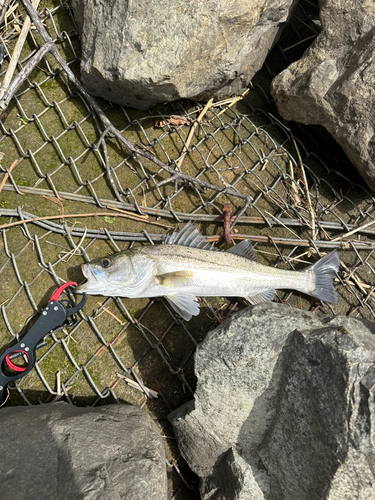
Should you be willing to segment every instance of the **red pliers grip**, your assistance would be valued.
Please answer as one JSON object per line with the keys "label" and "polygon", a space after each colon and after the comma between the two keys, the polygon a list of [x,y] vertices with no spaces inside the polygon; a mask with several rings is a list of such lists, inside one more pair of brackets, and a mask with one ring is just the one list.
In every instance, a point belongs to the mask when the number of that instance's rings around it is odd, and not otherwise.
{"label": "red pliers grip", "polygon": [[[7,391],[7,385],[9,382],[24,376],[34,367],[36,359],[36,350],[45,336],[67,326],[73,326],[77,323],[77,319],[75,315],[85,304],[87,299],[87,295],[83,293],[83,297],[79,304],[73,306],[69,301],[65,300],[60,301],[60,296],[65,289],[70,286],[78,286],[74,281],[61,285],[52,296],[46,307],[42,310],[39,317],[23,337],[17,342],[12,341],[10,345],[5,346],[0,356],[0,406],[5,402]],[[11,360],[18,356],[23,356],[24,360],[24,365],[16,364]]]}

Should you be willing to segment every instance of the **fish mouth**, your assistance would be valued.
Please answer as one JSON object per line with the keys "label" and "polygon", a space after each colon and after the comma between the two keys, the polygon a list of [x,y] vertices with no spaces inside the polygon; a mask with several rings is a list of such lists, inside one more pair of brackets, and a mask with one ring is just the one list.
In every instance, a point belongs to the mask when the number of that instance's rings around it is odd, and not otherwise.
{"label": "fish mouth", "polygon": [[82,273],[86,279],[86,281],[82,284],[77,287],[75,291],[77,293],[83,293],[90,292],[93,288],[94,287],[99,284],[97,278],[90,265],[88,264],[83,264],[82,263],[81,268]]}

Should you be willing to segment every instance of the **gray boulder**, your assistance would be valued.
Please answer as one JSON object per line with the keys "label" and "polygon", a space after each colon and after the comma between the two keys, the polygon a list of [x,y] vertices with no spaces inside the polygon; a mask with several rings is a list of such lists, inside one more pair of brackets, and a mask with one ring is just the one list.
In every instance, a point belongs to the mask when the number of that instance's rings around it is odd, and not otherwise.
{"label": "gray boulder", "polygon": [[309,124],[323,126],[341,146],[348,157],[356,167],[371,189],[375,191],[375,13],[373,0],[328,0],[320,1],[321,13],[322,31],[300,60],[293,63],[273,80],[271,91],[280,113],[284,119]]}
{"label": "gray boulder", "polygon": [[30,407],[5,407],[0,410],[0,496],[1,500],[67,500],[73,499],[118,500],[122,499],[131,500],[167,500],[167,484],[164,446],[157,427],[148,415],[140,409],[126,405],[111,405],[93,408],[78,408],[62,402]]}
{"label": "gray boulder", "polygon": [[335,500],[375,498],[374,398],[375,378],[375,324],[343,317],[326,322],[311,313],[276,304],[268,303],[249,308],[235,315],[210,333],[196,351],[195,368],[198,382],[194,400],[170,414],[169,418],[173,426],[181,452],[190,466],[201,478],[200,489],[203,500],[280,500]]}
{"label": "gray boulder", "polygon": [[178,0],[151,0],[146,3],[115,0],[108,2],[98,2],[94,0],[73,0],[72,5],[81,37],[82,49],[81,76],[83,83],[91,93],[117,103],[145,110],[152,104],[184,98],[194,97],[207,99],[212,96],[221,97],[237,93],[249,83],[255,73],[260,69],[282,26],[287,20],[294,0],[211,0],[199,2],[192,0],[182,2]]}

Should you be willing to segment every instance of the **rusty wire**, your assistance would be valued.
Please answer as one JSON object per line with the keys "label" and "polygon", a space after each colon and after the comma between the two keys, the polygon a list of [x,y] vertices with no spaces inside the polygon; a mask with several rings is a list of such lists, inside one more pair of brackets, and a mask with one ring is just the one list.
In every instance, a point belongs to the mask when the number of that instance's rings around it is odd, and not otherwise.
{"label": "rusty wire", "polygon": [[[246,206],[244,199],[179,181],[169,182],[164,170],[145,157],[128,151],[114,136],[107,135],[85,100],[52,57],[48,54],[13,98],[0,121],[0,152],[4,153],[0,168],[0,182],[7,176],[0,197],[0,250],[0,278],[2,285],[0,328],[1,345],[20,333],[25,320],[43,307],[56,286],[72,278],[81,279],[79,264],[135,244],[163,242],[168,230],[153,223],[182,227],[184,221],[194,219],[213,240],[222,230],[221,210],[224,203],[230,202],[236,215],[246,208],[235,227],[237,238],[251,237],[262,262],[287,269],[299,268],[330,249],[339,248],[342,266],[336,282],[341,302],[335,309],[294,293],[278,293],[276,300],[323,315],[344,314],[367,319],[375,318],[374,198],[342,154],[316,130],[283,123],[274,108],[267,89],[272,76],[288,65],[310,42],[319,27],[315,2],[302,0],[289,27],[271,53],[262,72],[255,77],[245,98],[232,107],[230,102],[214,103],[200,122],[187,152],[183,152],[190,127],[169,125],[159,128],[153,124],[176,114],[195,120],[203,106],[184,100],[141,112],[102,102],[104,111],[127,140],[157,156],[163,163],[175,166],[183,159],[181,170],[192,177],[230,188],[252,198],[252,205]],[[201,315],[187,323],[178,318],[163,300],[132,300],[91,296],[75,327],[49,336],[46,347],[40,350],[35,370],[13,386],[8,404],[34,404],[62,398],[77,405],[124,401],[143,407],[156,418],[166,439],[168,460],[175,465],[171,479],[171,497],[189,498],[191,478],[180,456],[166,420],[166,415],[194,394],[193,353],[205,334],[234,310],[233,303],[222,299],[203,300]],[[44,25],[71,69],[78,74],[79,44],[68,3],[41,1],[40,12]],[[29,47],[19,65],[19,71],[43,44],[36,30],[29,31]],[[21,18],[17,10],[2,37],[9,55],[16,36],[14,25]],[[113,216],[67,219],[63,215],[111,212]],[[60,218],[11,225],[49,213]],[[123,210],[140,219],[120,219],[116,210]]]}

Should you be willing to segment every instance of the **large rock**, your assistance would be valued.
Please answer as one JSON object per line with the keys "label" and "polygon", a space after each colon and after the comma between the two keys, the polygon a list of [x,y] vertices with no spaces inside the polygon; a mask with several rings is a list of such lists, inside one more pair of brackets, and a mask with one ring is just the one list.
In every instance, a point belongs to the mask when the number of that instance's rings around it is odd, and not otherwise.
{"label": "large rock", "polygon": [[73,0],[72,4],[81,35],[82,51],[81,73],[82,81],[91,93],[117,103],[141,109],[145,109],[156,103],[191,97],[209,98],[226,96],[240,91],[260,68],[279,33],[279,28],[288,18],[291,7],[297,0],[210,0],[204,1],[188,0],[151,0],[146,3],[116,0],[110,2],[91,0]]}
{"label": "large rock", "polygon": [[201,478],[200,490],[203,500],[318,500],[375,499],[374,397],[375,379],[375,325],[358,320],[342,317],[326,322],[319,320],[315,315],[273,303],[258,305],[240,312],[211,332],[197,350],[195,358],[195,369],[198,380],[194,401],[173,412],[169,417],[175,431],[181,452],[190,466]]}
{"label": "large rock", "polygon": [[340,145],[361,174],[371,189],[375,191],[375,30],[375,3],[371,0],[320,0],[322,31],[301,59],[292,64],[274,79],[271,90],[279,111],[284,119],[297,121],[306,124],[322,125]]}
{"label": "large rock", "polygon": [[126,405],[111,405],[93,408],[79,408],[62,402],[31,407],[4,407],[0,411],[0,500],[66,500],[70,499],[89,500],[126,500],[167,500],[167,488],[164,446],[157,427],[148,415],[140,409]]}

